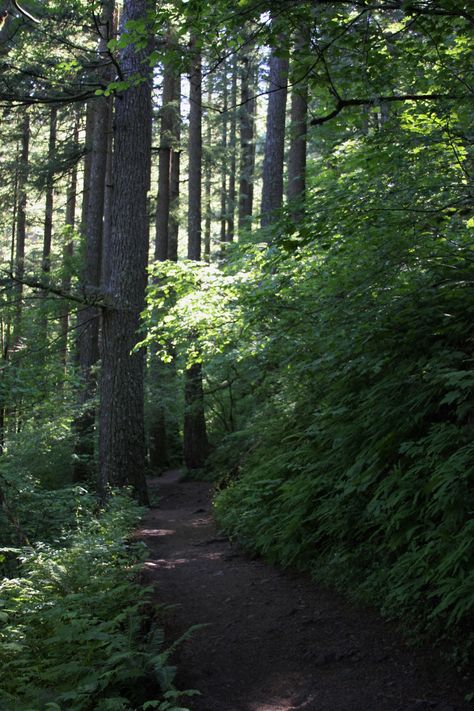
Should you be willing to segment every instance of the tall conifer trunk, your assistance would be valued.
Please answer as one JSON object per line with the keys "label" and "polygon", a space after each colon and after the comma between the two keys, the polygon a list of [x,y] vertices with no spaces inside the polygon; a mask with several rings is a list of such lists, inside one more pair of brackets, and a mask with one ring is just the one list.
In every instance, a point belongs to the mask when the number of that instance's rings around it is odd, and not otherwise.
{"label": "tall conifer trunk", "polygon": [[292,69],[293,76],[291,98],[291,112],[290,145],[288,157],[288,183],[287,194],[289,202],[294,201],[295,205],[289,205],[295,219],[302,216],[306,185],[307,120],[308,108],[308,85],[307,76],[298,82],[298,74],[303,73],[299,67],[298,54],[309,50],[309,32],[301,30],[296,38],[295,45],[295,50]]}
{"label": "tall conifer trunk", "polygon": [[279,56],[274,48],[270,57],[269,76],[269,90],[267,114],[267,123],[263,171],[263,180],[261,210],[261,222],[263,228],[272,222],[275,211],[282,207],[283,192],[284,141],[285,137],[285,119],[289,62],[287,58]]}
{"label": "tall conifer trunk", "polygon": [[[195,260],[201,260],[201,181],[202,159],[202,85],[201,55],[195,51],[195,39],[192,43],[194,53],[190,78],[189,152],[189,194],[188,217],[188,259]],[[185,405],[183,443],[184,460],[188,469],[197,469],[203,466],[209,451],[204,413],[204,400],[202,384],[202,366],[199,362],[190,366],[185,372]]]}
{"label": "tall conifer trunk", "polygon": [[[145,476],[144,383],[144,351],[132,352],[139,337],[140,315],[144,307],[147,272],[149,233],[147,201],[150,179],[151,128],[152,124],[151,73],[146,64],[146,52],[129,45],[122,50],[120,57],[121,69],[125,80],[140,75],[145,80],[128,88],[117,98],[115,117],[114,181],[109,279],[106,289],[108,305],[103,311],[102,364],[100,387],[99,454],[100,473],[99,488],[103,498],[108,484],[121,486],[132,484],[142,504],[148,501]],[[155,4],[144,0],[125,0],[122,20],[124,33],[127,21],[146,21],[147,11],[152,9]]]}
{"label": "tall conifer trunk", "polygon": [[256,104],[254,75],[256,70],[253,64],[251,53],[247,52],[243,57],[243,65],[241,70],[240,123],[240,156],[239,179],[239,195],[238,226],[240,231],[248,225],[252,216],[254,191],[253,191],[255,156],[255,150],[254,133]]}
{"label": "tall conifer trunk", "polygon": [[237,143],[237,111],[236,107],[237,101],[237,65],[235,56],[232,63],[232,76],[230,98],[230,112],[229,139],[229,182],[227,212],[227,227],[226,240],[231,243],[234,239],[235,233],[236,183],[237,157],[236,147]]}
{"label": "tall conifer trunk", "polygon": [[[71,285],[71,260],[73,256],[74,246],[72,233],[75,227],[76,215],[77,193],[77,163],[75,163],[71,170],[67,191],[66,204],[65,224],[69,231],[66,238],[66,242],[63,247],[63,276],[61,285],[63,292],[67,293],[70,289]],[[65,302],[60,321],[60,348],[61,360],[65,368],[67,362],[68,348],[69,314],[69,304]],[[73,142],[75,147],[77,146],[79,133],[79,118],[76,114],[73,131]]]}
{"label": "tall conifer trunk", "polygon": [[[101,284],[105,187],[107,160],[109,116],[109,99],[105,97],[96,98],[91,109],[92,117],[89,127],[92,131],[89,173],[89,184],[85,196],[87,203],[83,228],[85,236],[85,257],[82,280],[85,291],[91,293],[98,292]],[[99,308],[92,306],[79,309],[77,324],[77,339],[80,386],[78,397],[79,414],[75,421],[76,441],[75,451],[74,480],[79,483],[91,475],[93,468],[95,416],[94,400],[96,389],[96,376],[94,369],[99,359]],[[114,0],[108,0],[103,5],[103,15],[101,19],[101,37],[99,43],[99,54],[105,53],[109,33],[112,27],[114,4]]]}

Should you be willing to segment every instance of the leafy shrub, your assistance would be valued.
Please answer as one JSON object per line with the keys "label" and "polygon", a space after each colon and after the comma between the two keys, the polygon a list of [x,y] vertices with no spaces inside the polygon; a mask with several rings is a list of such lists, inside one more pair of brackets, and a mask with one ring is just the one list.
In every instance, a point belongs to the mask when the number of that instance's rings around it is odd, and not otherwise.
{"label": "leafy shrub", "polygon": [[[126,495],[114,495],[106,509],[90,520],[82,519],[76,529],[69,532],[61,546],[44,542],[22,549],[19,577],[4,579],[0,586],[0,664],[2,671],[0,707],[32,711],[64,709],[71,711],[127,711],[145,708],[174,709],[177,693],[172,686],[174,670],[167,662],[169,654],[163,647],[163,632],[150,622],[148,592],[134,580],[137,565],[143,558],[143,545],[127,543],[127,538],[141,511]],[[161,699],[151,701],[158,693]],[[160,687],[165,696],[157,692]]]}

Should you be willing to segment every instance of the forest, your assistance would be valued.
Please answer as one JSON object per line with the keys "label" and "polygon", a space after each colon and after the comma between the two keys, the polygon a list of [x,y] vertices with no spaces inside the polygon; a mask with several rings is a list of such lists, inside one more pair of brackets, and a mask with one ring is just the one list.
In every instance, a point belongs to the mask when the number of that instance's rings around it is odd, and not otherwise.
{"label": "forest", "polygon": [[192,706],[192,691],[176,691],[173,652],[178,643],[164,637],[162,612],[150,611],[150,590],[139,582],[147,547],[133,535],[148,506],[160,506],[150,482],[166,471],[181,469],[188,480],[212,482],[214,515],[221,534],[250,556],[302,574],[395,622],[414,643],[428,645],[465,676],[474,660],[474,160],[473,5],[465,0],[213,0],[0,0],[0,707],[1,711],[178,711]]}

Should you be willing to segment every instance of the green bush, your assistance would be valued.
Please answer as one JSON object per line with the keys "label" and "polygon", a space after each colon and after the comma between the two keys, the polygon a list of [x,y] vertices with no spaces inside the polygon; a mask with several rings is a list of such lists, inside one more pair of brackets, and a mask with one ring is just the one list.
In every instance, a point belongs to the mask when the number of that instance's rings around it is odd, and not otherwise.
{"label": "green bush", "polygon": [[112,496],[107,508],[88,520],[79,516],[77,527],[64,536],[60,546],[50,543],[37,543],[21,550],[21,566],[17,577],[4,579],[0,586],[0,664],[2,671],[0,690],[0,708],[28,711],[50,711],[61,709],[72,711],[127,711],[145,708],[173,709],[178,692],[173,689],[174,668],[167,663],[169,653],[163,648],[163,632],[150,617],[148,593],[136,580],[137,565],[143,560],[144,545],[126,541],[141,511],[125,494]]}

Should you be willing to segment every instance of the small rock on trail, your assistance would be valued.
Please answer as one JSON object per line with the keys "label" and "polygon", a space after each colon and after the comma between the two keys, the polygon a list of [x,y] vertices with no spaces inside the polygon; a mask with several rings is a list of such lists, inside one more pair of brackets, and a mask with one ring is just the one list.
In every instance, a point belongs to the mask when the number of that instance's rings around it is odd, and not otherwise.
{"label": "small rock on trail", "polygon": [[211,512],[211,487],[207,482],[182,481],[177,470],[149,482],[160,498],[159,507],[149,511],[138,536],[147,543],[150,553],[144,572],[145,583],[155,585],[157,601],[170,607],[166,624],[169,638],[175,638],[194,625],[202,625],[179,650],[177,687],[198,689],[202,695],[182,702],[194,711],[459,711],[473,707],[463,702],[464,695],[470,690],[466,682],[445,671],[443,664],[426,650],[422,653],[406,648],[393,625],[387,624],[372,611],[352,605],[338,594],[320,587],[306,577],[283,571],[260,560],[249,559],[218,534]]}

